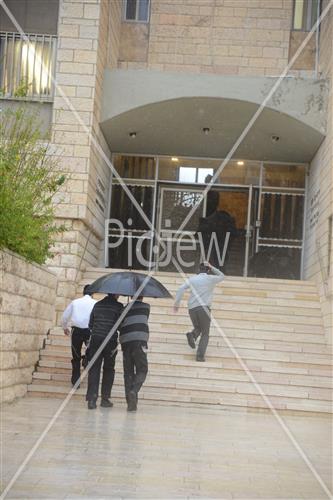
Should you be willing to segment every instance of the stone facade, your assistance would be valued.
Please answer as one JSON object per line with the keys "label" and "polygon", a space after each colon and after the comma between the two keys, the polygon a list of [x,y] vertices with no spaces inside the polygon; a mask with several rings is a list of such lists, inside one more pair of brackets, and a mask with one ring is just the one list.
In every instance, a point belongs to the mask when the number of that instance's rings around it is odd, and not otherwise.
{"label": "stone facade", "polygon": [[39,352],[48,331],[55,323],[55,305],[57,278],[52,272],[45,267],[30,263],[21,257],[9,251],[0,251],[1,279],[0,285],[1,291],[1,369],[0,402],[10,401],[26,393],[28,384],[31,383],[33,370],[39,356]]}
{"label": "stone facade", "polygon": [[[287,64],[290,57],[302,41],[299,36],[291,37],[291,27],[293,7],[293,0],[186,0],[151,0],[151,15],[149,24],[123,22],[121,30],[121,47],[118,66],[121,68],[152,69],[164,71],[177,71],[197,73],[213,73],[227,75],[237,75],[274,76],[279,75]],[[310,52],[302,56],[304,60],[296,61],[295,69],[314,71],[313,38]]]}
{"label": "stone facade", "polygon": [[327,135],[311,163],[309,171],[307,196],[308,200],[306,218],[305,249],[305,278],[317,281],[320,294],[326,332],[328,341],[332,344],[333,312],[333,303],[332,298],[333,288],[332,284],[333,268],[333,247],[332,243],[333,233],[332,221],[333,213],[332,193],[333,189],[333,152],[332,148],[333,116],[332,110],[333,106],[332,95],[333,90],[332,77],[332,65],[333,43],[332,39],[333,21],[332,9],[324,21],[321,28],[320,53],[320,70],[330,80],[329,100],[327,110]]}
{"label": "stone facade", "polygon": [[108,51],[108,65],[113,68],[117,68],[119,53],[121,32],[122,0],[114,0],[110,3],[109,14],[109,28]]}
{"label": "stone facade", "polygon": [[75,1],[61,0],[59,16],[59,42],[56,73],[56,88],[53,113],[52,134],[53,154],[59,157],[60,167],[69,176],[64,188],[57,197],[56,213],[60,223],[64,222],[68,229],[59,239],[54,248],[56,255],[48,265],[58,274],[57,312],[58,319],[67,302],[73,298],[75,293],[75,280],[80,278],[80,272],[87,265],[95,265],[99,264],[104,233],[104,221],[106,213],[110,172],[105,160],[111,155],[100,131],[99,122],[103,72],[108,52],[108,43],[109,1],[87,0]]}

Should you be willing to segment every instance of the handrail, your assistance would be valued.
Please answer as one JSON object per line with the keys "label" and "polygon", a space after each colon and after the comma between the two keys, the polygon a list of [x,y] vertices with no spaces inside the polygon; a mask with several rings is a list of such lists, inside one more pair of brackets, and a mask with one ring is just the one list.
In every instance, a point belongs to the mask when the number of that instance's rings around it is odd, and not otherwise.
{"label": "handrail", "polygon": [[77,279],[78,276],[80,271],[81,271],[81,267],[84,256],[86,252],[87,247],[90,240],[91,234],[92,234],[92,230],[90,230],[88,234],[88,235],[83,252],[80,259],[79,265],[77,269],[76,275],[75,276],[75,280],[74,278],[73,282],[76,283]]}

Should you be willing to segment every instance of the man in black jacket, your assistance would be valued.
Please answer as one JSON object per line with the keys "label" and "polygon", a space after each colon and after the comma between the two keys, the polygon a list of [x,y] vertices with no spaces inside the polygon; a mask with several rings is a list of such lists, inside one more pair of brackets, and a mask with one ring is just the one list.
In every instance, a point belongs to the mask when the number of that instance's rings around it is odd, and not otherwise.
{"label": "man in black jacket", "polygon": [[121,324],[119,339],[123,353],[123,361],[124,377],[125,393],[128,407],[127,408],[128,411],[136,411],[137,407],[138,393],[146,378],[148,370],[147,351],[147,345],[149,334],[148,320],[150,312],[150,304],[142,302],[142,296],[137,300],[128,304],[128,311]]}
{"label": "man in black jacket", "polygon": [[[115,331],[104,347],[92,366],[89,370],[88,377],[88,386],[86,398],[89,409],[95,409],[98,396],[98,392],[102,362],[103,360],[103,374],[101,392],[101,407],[112,407],[113,403],[109,400],[114,379],[115,371],[115,361],[117,353],[117,343],[118,331]],[[88,352],[89,361],[90,361],[116,323],[120,316],[123,309],[122,304],[117,301],[118,297],[110,293],[107,297],[96,303],[90,316],[89,327],[91,331],[91,337]]]}

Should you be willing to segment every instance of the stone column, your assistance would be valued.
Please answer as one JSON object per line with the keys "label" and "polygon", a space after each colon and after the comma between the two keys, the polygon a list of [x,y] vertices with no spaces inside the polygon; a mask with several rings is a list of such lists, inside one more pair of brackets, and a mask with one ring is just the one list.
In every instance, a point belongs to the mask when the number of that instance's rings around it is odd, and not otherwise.
{"label": "stone column", "polygon": [[[56,198],[56,212],[59,222],[65,224],[68,230],[60,235],[54,249],[56,254],[48,266],[58,274],[58,284],[56,309],[58,322],[65,305],[76,295],[76,286],[86,265],[97,266],[104,234],[104,222],[109,180],[109,170],[94,144],[94,140],[103,147],[108,157],[110,152],[103,140],[99,125],[101,93],[103,72],[106,60],[108,33],[108,16],[109,4],[108,0],[84,0],[78,1],[60,0],[58,35],[59,35],[56,70],[56,84],[52,126],[52,134],[53,154],[59,158],[61,170],[68,176],[64,189]],[[101,196],[105,188],[104,203]]]}

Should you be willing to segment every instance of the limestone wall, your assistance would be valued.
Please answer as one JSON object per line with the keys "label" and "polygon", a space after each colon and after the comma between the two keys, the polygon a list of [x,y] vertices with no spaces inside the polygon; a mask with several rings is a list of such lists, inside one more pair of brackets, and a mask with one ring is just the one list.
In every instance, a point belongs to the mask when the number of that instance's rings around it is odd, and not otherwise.
{"label": "limestone wall", "polygon": [[118,60],[121,30],[122,1],[123,0],[114,0],[110,2],[109,17],[109,37],[107,45],[108,45],[108,64],[113,68],[117,67]]}
{"label": "limestone wall", "polygon": [[11,401],[15,398],[24,395],[27,390],[27,384],[31,383],[33,370],[39,355],[39,350],[48,331],[55,323],[55,302],[57,278],[52,272],[45,267],[30,263],[21,257],[9,251],[0,251],[1,278],[0,283],[1,297],[0,301],[1,311],[1,347],[0,382],[0,402]]}
{"label": "limestone wall", "polygon": [[102,153],[108,158],[110,153],[99,127],[103,71],[108,53],[109,12],[110,2],[106,0],[60,0],[58,31],[58,47],[56,71],[56,81],[58,85],[55,92],[52,134],[53,154],[59,158],[60,168],[67,174],[68,180],[56,199],[56,214],[60,223],[64,223],[69,230],[59,237],[54,249],[56,256],[48,264],[58,277],[58,286],[56,310],[58,319],[67,303],[75,297],[75,279],[80,280],[81,273],[87,265],[94,266],[98,265],[104,236],[104,223],[108,201],[108,195],[110,172]]}
{"label": "limestone wall", "polygon": [[305,278],[315,280],[319,289],[324,320],[328,341],[333,342],[332,330],[333,326],[333,305],[332,296],[333,288],[332,284],[333,272],[333,246],[332,241],[333,231],[332,224],[333,210],[333,151],[332,147],[333,117],[332,109],[333,105],[332,93],[333,89],[332,79],[333,29],[333,14],[331,9],[330,13],[324,21],[321,28],[320,53],[320,69],[323,75],[330,79],[330,88],[327,112],[327,135],[310,165],[308,180],[305,243],[305,256],[304,260]]}
{"label": "limestone wall", "polygon": [[[294,53],[300,41],[290,40],[293,8],[293,0],[186,0],[151,0],[150,24],[122,22],[119,61],[118,67],[126,69],[131,68],[153,69],[163,71],[177,71],[195,73],[213,73],[227,75],[238,75],[275,76],[280,74],[288,62],[290,50]],[[299,60],[294,69],[313,70],[314,57],[312,48],[311,53],[303,55],[303,61]]]}

